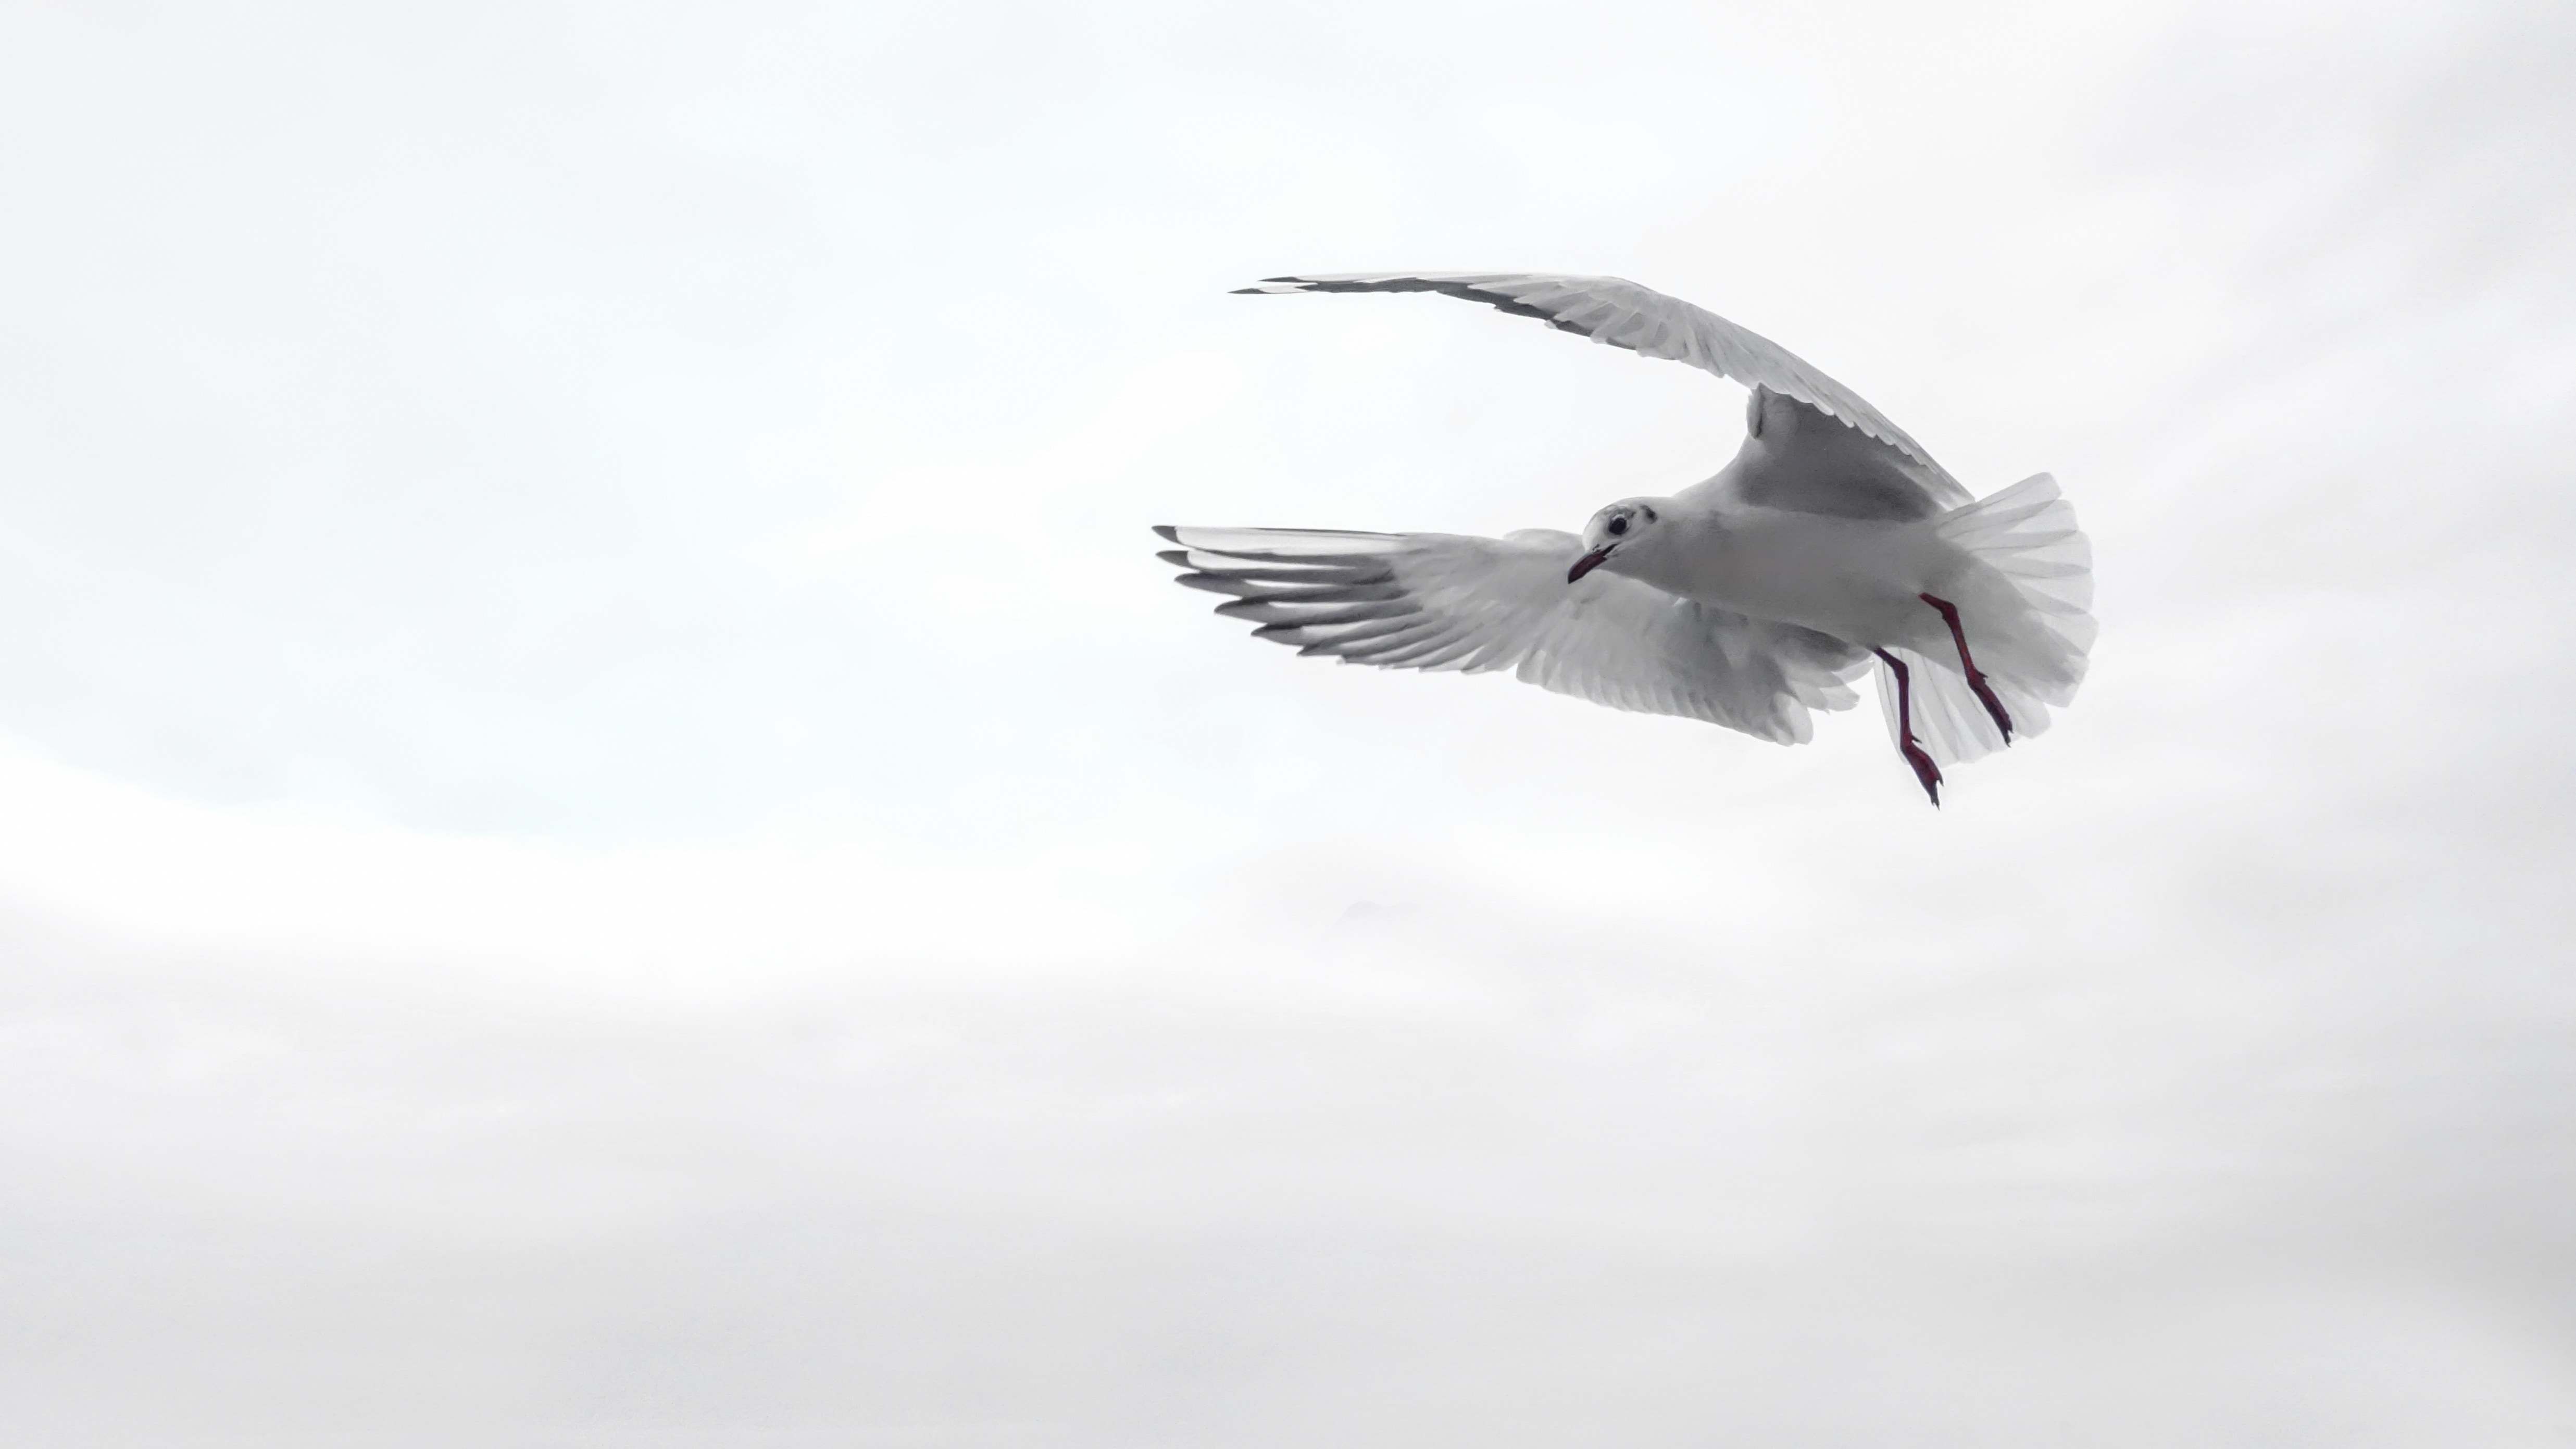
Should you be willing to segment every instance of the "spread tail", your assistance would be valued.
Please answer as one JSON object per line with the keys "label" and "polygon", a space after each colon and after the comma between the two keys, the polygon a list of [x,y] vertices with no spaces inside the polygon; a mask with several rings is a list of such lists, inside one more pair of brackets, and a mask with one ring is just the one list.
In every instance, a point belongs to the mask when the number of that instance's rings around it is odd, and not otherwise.
{"label": "spread tail", "polygon": [[[1938,518],[1934,529],[1975,561],[1951,586],[1975,661],[2012,721],[2014,738],[2037,735],[2049,726],[2048,706],[2069,704],[2084,675],[2097,626],[2089,611],[2093,588],[2090,545],[2052,476],[2043,472]],[[1912,680],[1910,705],[1915,735],[1934,759],[1943,764],[1974,760],[2007,744],[2002,732],[1974,692],[1953,647],[1890,650],[1907,664]],[[1897,730],[1897,699],[1890,672],[1877,669],[1880,700],[1892,734]]]}

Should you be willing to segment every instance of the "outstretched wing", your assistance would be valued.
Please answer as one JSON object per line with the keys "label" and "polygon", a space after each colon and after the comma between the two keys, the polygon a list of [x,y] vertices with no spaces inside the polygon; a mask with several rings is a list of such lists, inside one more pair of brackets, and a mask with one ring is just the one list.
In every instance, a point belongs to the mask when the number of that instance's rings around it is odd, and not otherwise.
{"label": "outstretched wing", "polygon": [[1310,292],[1433,292],[1486,304],[1649,357],[1682,361],[1724,377],[1789,397],[1894,448],[1958,490],[1958,504],[1969,498],[1911,437],[1856,394],[1778,344],[1699,307],[1619,278],[1506,273],[1388,273],[1277,277],[1238,291],[1247,294]]}
{"label": "outstretched wing", "polygon": [[1513,669],[1521,680],[1612,707],[1700,719],[1781,743],[1805,742],[1811,735],[1810,709],[1845,709],[1857,698],[1845,681],[1868,661],[1865,653],[1819,632],[1750,618],[1675,596],[1598,569],[1570,586],[1565,576],[1582,551],[1575,535],[1531,529],[1497,540],[1469,536],[1161,526],[1155,531],[1181,547],[1159,556],[1183,570],[1179,583],[1234,597],[1216,612],[1254,622],[1256,635],[1312,653],[1383,667],[1476,672]]}

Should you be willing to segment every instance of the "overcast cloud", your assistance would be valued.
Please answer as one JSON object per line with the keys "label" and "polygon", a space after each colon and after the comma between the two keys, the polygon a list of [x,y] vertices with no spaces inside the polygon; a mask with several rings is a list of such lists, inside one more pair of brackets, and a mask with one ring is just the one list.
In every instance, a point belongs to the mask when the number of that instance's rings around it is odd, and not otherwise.
{"label": "overcast cloud", "polygon": [[[44,1445],[958,1446],[2576,1446],[2576,978],[2568,964],[2576,645],[2576,20],[2559,4],[2258,4],[1098,6],[19,4],[0,28],[0,1030],[0,1438]],[[1408,267],[1629,275],[1771,334],[1872,399],[1979,492],[2053,470],[2097,543],[2103,635],[2084,694],[2044,739],[1961,771],[1931,812],[1865,709],[1796,750],[1481,679],[1336,670],[1247,640],[1153,560],[1153,522],[1509,531],[1699,479],[1733,453],[1739,390],[1438,298],[1226,296],[1262,275]]]}

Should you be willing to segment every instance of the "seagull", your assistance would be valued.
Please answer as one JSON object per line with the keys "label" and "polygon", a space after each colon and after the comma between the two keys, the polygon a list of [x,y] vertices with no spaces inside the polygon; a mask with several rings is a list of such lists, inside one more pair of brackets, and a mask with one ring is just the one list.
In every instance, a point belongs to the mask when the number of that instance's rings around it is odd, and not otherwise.
{"label": "seagull", "polygon": [[1841,710],[1857,702],[1851,682],[1875,664],[1878,693],[1898,753],[1936,808],[1946,765],[1972,760],[2042,731],[2081,684],[2094,634],[2090,546],[2052,476],[2042,472],[1979,500],[1867,401],[1776,343],[1698,307],[1619,278],[1506,273],[1389,273],[1272,277],[1241,294],[1429,292],[1484,304],[1648,357],[1685,362],[1749,387],[1743,447],[1721,471],[1671,496],[1635,496],[1600,507],[1580,534],[1529,528],[1498,539],[1450,534],[1157,526],[1182,585],[1230,596],[1215,612],[1254,623],[1256,636],[1350,663],[1423,670],[1514,671],[1520,680],[1612,707],[1698,719],[1787,745],[1812,738],[1811,710]]}

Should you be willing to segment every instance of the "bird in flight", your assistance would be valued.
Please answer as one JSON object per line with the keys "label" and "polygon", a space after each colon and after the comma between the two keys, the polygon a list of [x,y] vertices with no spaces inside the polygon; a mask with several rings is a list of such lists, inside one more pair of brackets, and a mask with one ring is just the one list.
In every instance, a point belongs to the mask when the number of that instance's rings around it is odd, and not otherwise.
{"label": "bird in flight", "polygon": [[1700,719],[1787,745],[1812,737],[1811,710],[1851,707],[1853,679],[1876,663],[1878,692],[1899,754],[1936,807],[1946,765],[1972,760],[2047,728],[2049,707],[2072,701],[2094,640],[2090,547],[2051,475],[2040,473],[1979,500],[1869,403],[1776,343],[1693,305],[1617,278],[1497,273],[1391,273],[1274,277],[1242,293],[1430,292],[1481,303],[1648,357],[1683,361],[1750,387],[1745,442],[1716,475],[1668,497],[1635,496],[1599,508],[1580,535],[1535,528],[1497,539],[1449,534],[1158,526],[1183,585],[1231,596],[1216,612],[1255,623],[1256,636],[1348,662],[1421,670],[1516,671],[1518,679],[1616,708]]}

